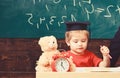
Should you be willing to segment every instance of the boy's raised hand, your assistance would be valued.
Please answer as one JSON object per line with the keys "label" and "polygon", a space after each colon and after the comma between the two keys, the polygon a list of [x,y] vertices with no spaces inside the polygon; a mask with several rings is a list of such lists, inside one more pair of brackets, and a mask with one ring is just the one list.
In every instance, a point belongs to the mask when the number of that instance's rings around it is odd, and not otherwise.
{"label": "boy's raised hand", "polygon": [[103,56],[107,56],[111,59],[113,58],[109,55],[110,49],[109,51],[108,47],[103,45],[104,46],[100,46],[100,50]]}

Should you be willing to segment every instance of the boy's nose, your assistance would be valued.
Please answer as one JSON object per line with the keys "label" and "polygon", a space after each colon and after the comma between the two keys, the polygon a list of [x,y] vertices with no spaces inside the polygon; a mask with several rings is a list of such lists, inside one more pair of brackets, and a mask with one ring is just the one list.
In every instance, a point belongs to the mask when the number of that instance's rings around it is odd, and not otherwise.
{"label": "boy's nose", "polygon": [[82,45],[82,43],[80,42],[78,42],[78,45]]}

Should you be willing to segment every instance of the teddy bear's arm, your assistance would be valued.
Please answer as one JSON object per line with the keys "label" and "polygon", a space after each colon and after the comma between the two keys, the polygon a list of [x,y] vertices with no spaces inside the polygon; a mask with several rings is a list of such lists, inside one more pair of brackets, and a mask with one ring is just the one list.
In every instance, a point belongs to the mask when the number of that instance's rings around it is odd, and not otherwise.
{"label": "teddy bear's arm", "polygon": [[48,59],[45,55],[44,52],[40,57],[38,61],[37,60],[38,64],[39,65],[47,66],[49,64],[49,60]]}

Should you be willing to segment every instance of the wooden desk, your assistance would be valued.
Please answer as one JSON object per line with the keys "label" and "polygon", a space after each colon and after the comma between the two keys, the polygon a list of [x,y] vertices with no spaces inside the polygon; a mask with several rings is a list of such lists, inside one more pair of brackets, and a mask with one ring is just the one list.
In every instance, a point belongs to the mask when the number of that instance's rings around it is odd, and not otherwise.
{"label": "wooden desk", "polygon": [[75,72],[36,72],[36,78],[120,78],[120,69],[119,71],[120,68],[98,68],[94,67],[96,68],[80,68],[82,69],[78,68],[80,69]]}

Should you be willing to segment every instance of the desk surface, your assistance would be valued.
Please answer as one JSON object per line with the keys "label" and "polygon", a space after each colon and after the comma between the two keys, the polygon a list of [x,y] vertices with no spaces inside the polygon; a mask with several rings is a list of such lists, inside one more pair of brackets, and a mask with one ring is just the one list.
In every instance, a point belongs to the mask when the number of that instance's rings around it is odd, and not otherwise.
{"label": "desk surface", "polygon": [[103,68],[95,67],[91,68],[87,67],[89,68],[78,68],[76,72],[36,72],[36,78],[120,78],[120,68]]}

